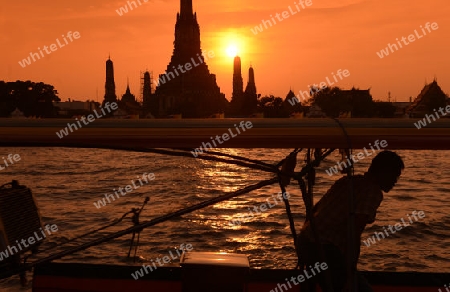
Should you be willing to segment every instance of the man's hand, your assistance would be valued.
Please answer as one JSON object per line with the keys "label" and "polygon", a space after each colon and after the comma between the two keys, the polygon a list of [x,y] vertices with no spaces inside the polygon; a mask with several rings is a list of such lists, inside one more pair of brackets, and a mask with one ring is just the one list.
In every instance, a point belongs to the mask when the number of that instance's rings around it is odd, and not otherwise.
{"label": "man's hand", "polygon": [[294,170],[296,165],[297,159],[297,152],[293,153],[291,153],[286,159],[283,164],[281,169],[282,173],[284,173],[289,174],[287,175],[281,175],[281,182],[284,187],[285,187],[290,184],[291,177],[289,175],[290,175],[294,174]]}

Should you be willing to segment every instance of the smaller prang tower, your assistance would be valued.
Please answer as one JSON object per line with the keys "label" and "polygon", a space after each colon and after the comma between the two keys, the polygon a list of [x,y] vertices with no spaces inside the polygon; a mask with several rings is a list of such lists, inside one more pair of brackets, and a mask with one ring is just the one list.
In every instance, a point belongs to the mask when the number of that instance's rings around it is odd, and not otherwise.
{"label": "smaller prang tower", "polygon": [[152,81],[150,72],[147,70],[143,75],[142,91],[143,95],[143,105],[145,117],[149,114],[153,117],[156,117],[158,113],[158,101],[156,96],[152,91]]}
{"label": "smaller prang tower", "polygon": [[106,62],[106,75],[105,90],[105,94],[104,99],[102,105],[103,105],[107,102],[111,103],[113,102],[117,102],[117,97],[115,91],[114,71],[112,59],[111,61],[110,56]]}
{"label": "smaller prang tower", "polygon": [[243,109],[243,113],[247,115],[250,114],[255,113],[257,109],[257,100],[258,98],[256,86],[255,82],[254,69],[250,65],[249,72],[249,76],[247,85],[244,94]]}
{"label": "smaller prang tower", "polygon": [[234,64],[233,83],[233,87],[232,100],[234,100],[238,101],[242,99],[243,91],[243,80],[241,72],[241,60],[239,56],[234,57]]}

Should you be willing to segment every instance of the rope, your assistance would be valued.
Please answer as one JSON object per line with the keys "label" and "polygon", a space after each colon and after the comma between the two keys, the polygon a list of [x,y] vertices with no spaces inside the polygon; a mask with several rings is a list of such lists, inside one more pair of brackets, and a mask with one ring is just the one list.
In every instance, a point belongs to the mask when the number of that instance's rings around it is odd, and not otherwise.
{"label": "rope", "polygon": [[121,231],[110,234],[92,241],[49,256],[31,263],[11,271],[16,274],[29,269],[38,265],[46,263],[88,248],[94,246],[96,246],[100,244],[133,232],[137,232],[143,229],[181,216],[217,203],[245,194],[249,192],[278,182],[278,178],[273,178],[261,181],[253,185],[248,186],[240,190],[207,200],[189,207],[184,208],[179,210],[133,226]]}
{"label": "rope", "polygon": [[[347,274],[348,278],[347,281],[349,284],[349,292],[357,291],[356,271],[355,266],[356,268],[355,241],[355,198],[353,182],[354,168],[352,159],[350,159],[350,164],[347,170],[347,175],[350,179],[350,193],[348,205],[349,209],[348,227],[347,234]],[[350,138],[344,126],[338,119],[334,118],[336,122],[342,130],[347,141],[348,149],[347,153],[347,157],[352,158],[352,146]]]}
{"label": "rope", "polygon": [[297,249],[297,238],[295,226],[291,210],[289,200],[285,197],[286,191],[286,189],[282,182],[281,175],[279,175],[278,178],[279,185],[282,192],[282,197],[285,204],[286,211],[288,218],[291,231],[294,241],[294,245],[296,251]]}
{"label": "rope", "polygon": [[[276,174],[279,170],[274,165],[263,166],[264,162],[259,161],[259,164],[252,163],[241,161],[236,161],[225,159],[218,157],[214,157],[214,151],[210,156],[208,151],[195,157],[188,150],[184,150],[183,152],[164,149],[147,148],[141,147],[117,146],[107,146],[103,147],[99,146],[83,144],[75,147],[82,148],[92,149],[90,148],[100,149],[117,150],[138,152],[147,153],[152,153],[166,155],[182,157],[186,157],[205,160],[225,163],[230,164],[246,167],[252,169],[263,171]],[[67,146],[63,146],[61,147],[72,148]]]}
{"label": "rope", "polygon": [[28,255],[25,259],[29,258],[48,251],[57,248],[61,247],[67,244],[78,240],[87,236],[98,232],[108,228],[116,225],[122,221],[129,214],[133,212],[134,211],[130,211],[128,212],[127,212],[120,218],[107,225],[91,231],[81,235],[70,239],[62,243],[60,243],[52,247],[42,250],[40,250],[35,253]]}
{"label": "rope", "polygon": [[[302,195],[303,200],[305,204],[306,213],[306,217],[310,224],[314,239],[318,246],[319,255],[320,261],[326,262],[325,252],[320,244],[320,239],[313,214],[313,208],[314,204],[313,197],[312,186],[313,174],[314,168],[308,168],[308,188],[302,177],[298,177],[297,179]],[[333,292],[333,288],[332,288],[330,271],[327,269],[325,272],[325,285],[328,292]],[[334,149],[330,149],[321,155],[315,155],[316,159],[313,161],[315,165],[317,160],[317,164],[334,151]],[[306,269],[306,263],[302,263],[299,257],[299,265],[301,269]],[[308,164],[314,164],[310,162],[310,151],[308,151],[308,155],[307,160]]]}
{"label": "rope", "polygon": [[[212,155],[226,157],[234,159],[253,163],[264,167],[273,168],[274,166],[270,164],[257,160],[247,158],[236,155],[229,154],[211,150],[209,150],[205,153]],[[192,151],[184,148],[174,148],[175,150],[190,151]]]}
{"label": "rope", "polygon": [[285,174],[291,175],[295,173],[294,172],[297,160],[298,149],[295,149],[278,164],[279,166],[282,162],[281,170],[278,175],[278,179],[280,188],[282,193],[282,198],[285,205],[286,213],[287,214],[291,231],[294,241],[294,247],[297,252],[297,236],[294,222],[293,217],[290,206],[289,200],[286,196],[286,190],[285,186],[289,185],[291,178],[289,175],[287,178]]}

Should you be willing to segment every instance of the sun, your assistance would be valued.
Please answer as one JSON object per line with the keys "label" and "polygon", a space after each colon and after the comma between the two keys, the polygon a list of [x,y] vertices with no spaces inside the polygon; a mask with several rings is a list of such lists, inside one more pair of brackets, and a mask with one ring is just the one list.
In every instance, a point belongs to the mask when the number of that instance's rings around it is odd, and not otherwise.
{"label": "sun", "polygon": [[229,57],[233,58],[238,55],[239,51],[238,46],[234,44],[230,44],[226,49],[226,52]]}
{"label": "sun", "polygon": [[228,30],[220,31],[216,32],[211,40],[211,47],[215,50],[217,58],[213,58],[212,62],[216,62],[228,70],[230,66],[233,67],[233,59],[237,56],[239,56],[244,64],[248,64],[252,61],[248,57],[250,44],[251,39],[245,35],[246,31],[242,32],[232,29],[226,29]]}

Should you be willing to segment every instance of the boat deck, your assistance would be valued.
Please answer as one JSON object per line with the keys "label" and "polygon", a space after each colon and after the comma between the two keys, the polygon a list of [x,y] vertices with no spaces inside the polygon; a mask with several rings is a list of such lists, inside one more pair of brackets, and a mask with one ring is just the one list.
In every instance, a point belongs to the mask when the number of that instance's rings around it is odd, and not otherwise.
{"label": "boat deck", "polygon": [[[34,272],[33,287],[33,292],[75,292],[79,291],[100,292],[126,291],[165,292],[189,291],[182,286],[185,279],[183,268],[175,267],[159,267],[136,281],[130,275],[143,266],[96,265],[92,264],[52,263],[36,267]],[[439,288],[444,289],[444,284],[450,283],[450,274],[402,272],[362,272],[372,286],[375,292],[436,292]],[[299,275],[299,270],[285,270],[251,269],[245,280],[245,284],[241,291],[251,292],[280,291],[275,289],[278,285],[285,284],[287,279]],[[224,290],[224,286],[233,280],[233,276],[228,277],[227,272],[219,271],[221,280],[216,281],[211,274],[213,268],[209,268],[208,275],[198,273],[196,291],[233,292],[239,290]],[[291,284],[292,288],[286,285],[288,289],[283,291],[300,291],[300,286]],[[202,288],[202,282],[206,287]]]}

